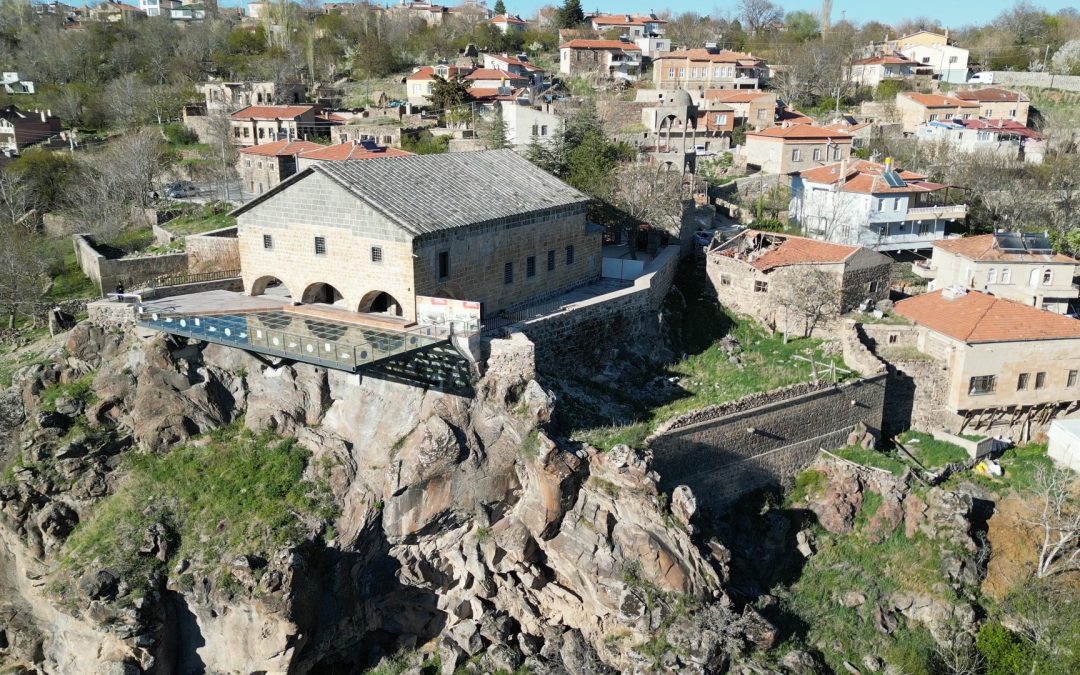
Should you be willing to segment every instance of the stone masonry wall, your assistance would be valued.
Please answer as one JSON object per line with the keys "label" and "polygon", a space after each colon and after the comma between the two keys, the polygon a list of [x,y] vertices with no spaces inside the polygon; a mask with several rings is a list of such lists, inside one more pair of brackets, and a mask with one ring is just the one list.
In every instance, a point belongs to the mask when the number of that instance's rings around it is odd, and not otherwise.
{"label": "stone masonry wall", "polygon": [[179,253],[151,256],[111,259],[105,257],[94,248],[93,241],[88,235],[77,234],[72,237],[78,263],[84,274],[97,284],[102,295],[112,292],[118,283],[122,283],[125,289],[134,289],[153,279],[165,275],[186,273],[188,269],[188,253]]}
{"label": "stone masonry wall", "polygon": [[860,422],[876,430],[881,426],[886,376],[882,374],[840,385],[801,385],[756,396],[776,399],[749,409],[741,409],[737,402],[729,408],[717,407],[713,419],[700,419],[681,427],[677,422],[652,437],[649,442],[654,455],[654,466],[660,474],[662,487],[667,491],[682,483],[690,486],[702,507],[716,512],[750,491],[790,479],[815,457],[820,448],[830,449],[843,446],[854,426]]}
{"label": "stone masonry wall", "polygon": [[240,269],[239,245],[235,226],[223,229],[186,237],[185,244],[185,249],[188,255],[188,271],[192,273],[211,272]]}

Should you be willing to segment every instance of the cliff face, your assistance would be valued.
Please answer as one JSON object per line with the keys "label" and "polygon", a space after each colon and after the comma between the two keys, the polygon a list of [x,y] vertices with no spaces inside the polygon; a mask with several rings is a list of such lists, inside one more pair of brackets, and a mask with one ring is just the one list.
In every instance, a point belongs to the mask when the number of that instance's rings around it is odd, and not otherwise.
{"label": "cliff face", "polygon": [[[669,508],[647,457],[623,447],[602,455],[586,448],[561,447],[542,432],[556,402],[534,377],[530,344],[520,337],[494,343],[488,369],[471,399],[299,365],[267,365],[241,352],[212,345],[177,345],[161,337],[145,340],[82,323],[71,332],[64,348],[17,372],[9,389],[0,394],[0,427],[9,471],[0,487],[0,532],[4,544],[2,593],[9,617],[0,652],[7,661],[44,672],[310,672],[363,668],[396,651],[423,646],[446,673],[467,660],[491,671],[528,665],[534,672],[650,671],[680,663],[694,672],[716,667],[749,640],[769,640],[769,626],[754,614],[736,615],[724,600],[720,579],[693,539],[693,495],[680,491]],[[241,425],[253,432],[234,455],[242,460],[272,437],[294,438],[307,452],[301,482],[333,503],[331,511],[297,507],[286,515],[291,540],[259,535],[237,539],[230,535],[241,510],[215,524],[197,523],[211,508],[186,513],[174,505],[133,507],[130,495],[154,495],[153,487],[131,488],[147,458],[176,458],[180,447],[216,449],[207,432]],[[93,548],[92,532],[106,532],[116,512],[137,515],[127,567],[110,566],[110,552]],[[235,494],[236,504],[248,503],[250,494]]]}

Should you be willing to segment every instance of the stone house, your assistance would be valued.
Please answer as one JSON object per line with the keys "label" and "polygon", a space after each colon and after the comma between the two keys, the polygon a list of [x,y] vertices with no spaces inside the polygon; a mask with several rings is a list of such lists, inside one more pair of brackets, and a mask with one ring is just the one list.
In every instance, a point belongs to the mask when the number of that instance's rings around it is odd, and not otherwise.
{"label": "stone house", "polygon": [[610,15],[597,14],[587,19],[593,30],[603,34],[612,31],[618,31],[620,35],[626,36],[634,39],[638,38],[663,35],[668,21],[658,18],[654,13],[646,16],[624,14]]}
{"label": "stone house", "polygon": [[208,112],[220,111],[231,112],[249,106],[286,105],[300,105],[305,101],[307,94],[307,85],[300,83],[277,83],[270,81],[256,82],[252,81],[236,82],[222,82],[207,82],[197,86],[203,94],[205,107]]}
{"label": "stone house", "polygon": [[950,204],[949,190],[953,187],[928,181],[926,175],[897,169],[889,163],[880,164],[863,160],[851,160],[792,173],[789,220],[799,225],[808,236],[841,244],[863,246],[880,251],[892,251],[930,249],[934,242],[947,238],[949,224],[967,217],[966,204]]}
{"label": "stone house", "polygon": [[810,270],[821,270],[833,278],[838,292],[835,307],[839,315],[848,312],[865,300],[875,301],[888,298],[891,260],[886,256],[862,247],[833,244],[797,236],[750,229],[743,232],[723,243],[710,248],[706,257],[706,274],[722,305],[752,316],[760,322],[777,330],[800,333],[804,331],[803,318],[794,316],[783,308],[778,300],[790,284],[803,284]]}
{"label": "stone house", "polygon": [[1048,142],[1041,134],[1012,120],[962,119],[954,118],[949,120],[932,122],[920,125],[915,129],[914,136],[919,142],[943,143],[961,152],[970,153],[986,153],[1034,164],[1042,163]]}
{"label": "stone house", "polygon": [[527,27],[527,22],[516,15],[505,14],[495,16],[490,19],[490,23],[503,33],[516,32],[523,32]]}
{"label": "stone house", "polygon": [[804,124],[794,124],[783,127],[773,127],[758,131],[748,132],[741,153],[746,165],[759,168],[763,173],[776,174],[787,174],[792,172],[821,166],[825,162],[846,160],[852,155],[853,135],[844,130]]}
{"label": "stone house", "polygon": [[744,125],[757,130],[773,127],[776,115],[777,99],[775,92],[765,92],[758,90],[732,90],[713,89],[702,92],[700,105],[705,110],[711,110],[723,108],[732,110],[734,114],[734,121],[736,125]]}
{"label": "stone house", "polygon": [[265,105],[246,107],[231,114],[229,118],[232,132],[233,143],[242,146],[249,146],[275,142],[282,139],[289,140],[299,139],[307,140],[308,136],[314,137],[326,135],[328,127],[324,127],[320,121],[317,107],[310,105]]}
{"label": "stone house", "polygon": [[303,152],[320,149],[321,145],[306,141],[282,140],[275,142],[241,148],[238,153],[237,170],[244,189],[254,194],[259,195],[275,187],[282,181],[298,171],[297,157]]}
{"label": "stone house", "polygon": [[[898,301],[894,308],[895,313],[912,321],[918,328],[917,349],[942,365],[944,381],[941,394],[939,424],[956,432],[973,418],[987,422],[986,432],[992,432],[995,424],[1030,437],[1030,426],[1036,423],[1044,425],[1055,416],[1075,410],[1080,399],[1080,320],[1075,319],[976,291],[952,287]],[[1017,427],[1029,427],[1026,433]]]}
{"label": "stone house", "polygon": [[317,146],[300,154],[297,159],[297,171],[304,170],[315,164],[326,162],[335,162],[412,156],[412,153],[396,148],[382,147],[371,141],[350,141],[330,146]]}
{"label": "stone house", "polygon": [[511,56],[502,54],[483,53],[483,68],[502,71],[518,76],[526,78],[532,86],[540,88],[544,85],[544,77],[545,71],[528,61],[526,55]]}
{"label": "stone house", "polygon": [[954,96],[908,92],[899,92],[896,97],[896,110],[899,116],[903,132],[911,135],[919,125],[940,120],[942,121],[953,118],[968,119],[979,117],[979,107],[978,102],[963,100]]}
{"label": "stone house", "polygon": [[601,277],[601,231],[585,221],[588,198],[509,150],[386,158],[378,161],[325,162],[313,165],[235,211],[244,288],[250,295],[262,295],[269,290],[306,302],[324,302],[355,311],[389,313],[415,321],[417,295],[482,302],[482,312],[490,314],[519,303],[550,295]]}
{"label": "stone house", "polygon": [[393,15],[398,15],[421,20],[429,26],[437,26],[442,24],[450,14],[450,7],[414,0],[403,0],[397,4],[389,4],[385,11]]}
{"label": "stone house", "polygon": [[677,50],[659,55],[654,59],[653,74],[655,87],[662,89],[680,89],[702,91],[713,89],[758,89],[768,80],[768,66],[764,60],[751,54],[718,49],[711,44],[703,48]]}
{"label": "stone house", "polygon": [[1053,251],[1045,237],[1038,234],[998,233],[973,236],[935,242],[930,260],[913,263],[913,271],[916,275],[929,280],[929,290],[958,286],[989,293],[995,296],[1064,315],[1080,295],[1080,290],[1072,281],[1080,272],[1080,261]]}
{"label": "stone house", "polygon": [[524,151],[535,138],[541,142],[548,142],[560,133],[563,125],[563,118],[551,111],[550,105],[546,104],[539,106],[529,105],[518,100],[500,101],[503,118],[507,132],[507,140],[517,151]]}
{"label": "stone house", "polygon": [[849,72],[849,81],[859,86],[876,87],[884,80],[910,80],[920,73],[919,64],[903,55],[897,54],[884,54],[857,60],[851,64]]}
{"label": "stone house", "polygon": [[61,133],[62,129],[60,119],[52,115],[51,111],[23,110],[13,105],[0,109],[0,154],[17,154],[27,147],[39,143],[45,142]]}
{"label": "stone house", "polygon": [[952,93],[955,98],[965,101],[977,103],[979,107],[978,116],[990,120],[1012,120],[1026,127],[1028,123],[1030,104],[1030,97],[1024,93],[997,88],[984,88],[982,89],[962,90]]}
{"label": "stone house", "polygon": [[604,77],[634,81],[638,79],[642,64],[641,49],[633,43],[616,40],[599,40],[577,38],[560,44],[560,74],[572,76],[598,75]]}

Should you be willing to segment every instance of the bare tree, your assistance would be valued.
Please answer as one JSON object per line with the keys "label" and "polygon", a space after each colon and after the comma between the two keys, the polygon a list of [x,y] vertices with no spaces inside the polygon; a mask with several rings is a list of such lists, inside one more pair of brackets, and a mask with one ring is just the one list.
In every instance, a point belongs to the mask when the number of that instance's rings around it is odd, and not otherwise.
{"label": "bare tree", "polygon": [[623,212],[623,218],[628,247],[633,259],[635,247],[634,236],[640,224],[647,223],[651,228],[677,237],[680,230],[685,206],[682,176],[678,171],[670,170],[666,171],[655,165],[633,163],[619,168],[616,190],[613,199],[614,205]]}
{"label": "bare tree", "polygon": [[783,329],[785,343],[788,339],[793,319],[800,319],[803,326],[802,337],[810,337],[819,323],[837,315],[840,309],[840,286],[834,275],[816,265],[806,268],[798,267],[784,268],[775,275],[769,295],[770,300],[783,315]]}
{"label": "bare tree", "polygon": [[1035,477],[1035,487],[1038,506],[1035,515],[1026,521],[1041,533],[1035,576],[1041,580],[1064,572],[1080,570],[1080,500],[1077,493],[1078,487],[1076,478],[1070,473],[1053,468],[1040,467]]}
{"label": "bare tree", "polygon": [[985,658],[977,651],[972,634],[963,630],[952,630],[952,636],[942,642],[936,642],[934,651],[938,665],[941,671],[948,675],[979,675],[984,672]]}
{"label": "bare tree", "polygon": [[3,244],[0,248],[0,303],[9,329],[15,328],[19,315],[36,316],[36,310],[41,304],[50,279],[48,272],[49,263],[35,226],[36,222],[31,213],[33,201],[32,190],[25,180],[11,171],[2,171],[0,175],[0,240]]}
{"label": "bare tree", "polygon": [[752,34],[757,34],[783,18],[784,12],[781,7],[767,0],[740,0],[738,7],[738,14]]}

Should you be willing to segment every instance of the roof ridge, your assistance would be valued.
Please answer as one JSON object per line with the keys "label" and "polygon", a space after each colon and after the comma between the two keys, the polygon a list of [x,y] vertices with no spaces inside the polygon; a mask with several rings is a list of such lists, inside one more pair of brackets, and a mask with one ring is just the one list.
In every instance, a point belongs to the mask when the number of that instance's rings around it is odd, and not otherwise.
{"label": "roof ridge", "polygon": [[967,341],[975,332],[978,329],[979,325],[989,312],[989,310],[1000,300],[996,296],[984,294],[991,298],[991,302],[987,304],[981,315],[973,322],[971,329],[964,338],[964,342],[971,344]]}

